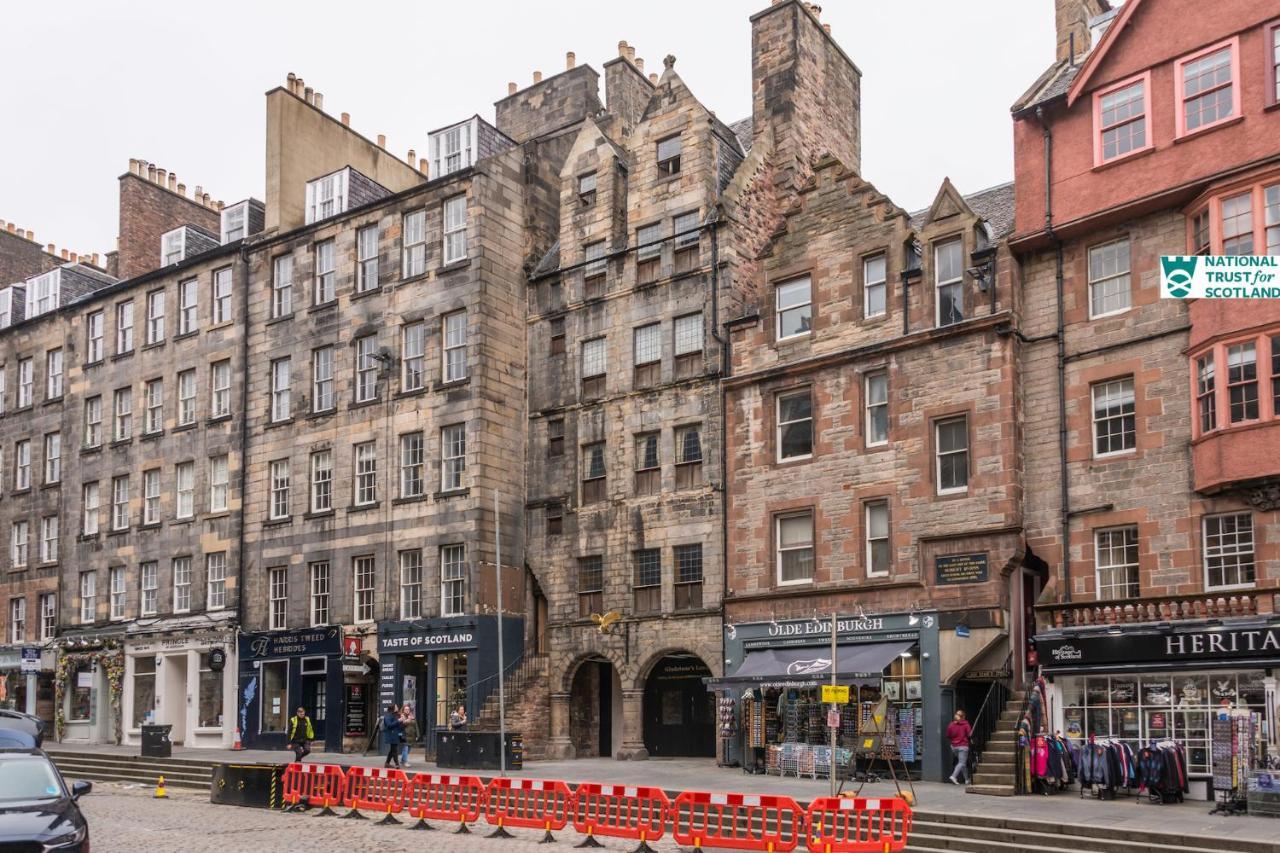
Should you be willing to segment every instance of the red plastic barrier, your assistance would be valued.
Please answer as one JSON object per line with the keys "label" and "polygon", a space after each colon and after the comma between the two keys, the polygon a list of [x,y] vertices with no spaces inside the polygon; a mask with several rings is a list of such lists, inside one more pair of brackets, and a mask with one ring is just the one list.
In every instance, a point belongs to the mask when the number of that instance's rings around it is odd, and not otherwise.
{"label": "red plastic barrier", "polygon": [[328,809],[344,801],[346,786],[346,775],[340,766],[331,765],[289,763],[282,777],[282,803],[293,806],[303,803]]}
{"label": "red plastic barrier", "polygon": [[647,846],[646,842],[660,840],[664,834],[667,813],[671,804],[663,790],[655,787],[608,785],[585,783],[578,786],[574,793],[573,824],[576,831],[589,836],[604,836],[640,840],[642,850]]}
{"label": "red plastic barrier", "polygon": [[841,798],[823,797],[811,802],[807,815],[807,847],[812,853],[898,853],[906,847],[911,824],[912,812],[906,802],[897,798]]}
{"label": "red plastic barrier", "polygon": [[478,820],[482,811],[486,788],[478,777],[418,773],[411,778],[405,804],[409,815],[422,820],[429,819],[447,821],[458,824],[472,823]]}
{"label": "red plastic barrier", "polygon": [[805,839],[805,812],[792,798],[781,796],[734,794],[717,794],[685,791],[679,794],[671,806],[672,839],[683,847],[727,849],[784,853],[795,850]]}
{"label": "red plastic barrier", "polygon": [[353,809],[367,809],[385,813],[398,813],[403,810],[409,785],[407,775],[401,769],[352,766],[347,772],[344,805]]}
{"label": "red plastic barrier", "polygon": [[520,778],[493,778],[486,788],[483,811],[486,822],[499,828],[509,827],[542,829],[548,832],[563,829],[569,822],[574,795],[563,781],[540,780]]}

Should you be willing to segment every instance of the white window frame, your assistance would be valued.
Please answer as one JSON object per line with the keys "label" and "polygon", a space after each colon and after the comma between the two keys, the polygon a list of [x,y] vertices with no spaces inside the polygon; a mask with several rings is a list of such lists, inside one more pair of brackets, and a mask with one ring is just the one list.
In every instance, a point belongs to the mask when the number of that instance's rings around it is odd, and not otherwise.
{"label": "white window frame", "polygon": [[[888,499],[875,499],[864,502],[864,542],[865,573],[868,578],[888,577],[891,573],[893,560],[891,514]],[[874,555],[875,545],[883,541],[887,547],[887,566],[882,570],[874,570]],[[874,535],[874,513],[883,510],[884,536]]]}
{"label": "white window frame", "polygon": [[403,324],[401,334],[401,390],[405,392],[416,391],[425,388],[425,342],[426,328],[424,320]]}
{"label": "white window frame", "polygon": [[[799,511],[778,513],[774,518],[775,577],[777,586],[792,586],[813,583],[813,573],[807,577],[788,580],[783,579],[783,557],[786,552],[806,550],[810,551],[810,562],[812,569],[816,570],[816,518],[812,509]],[[782,532],[783,520],[806,517],[809,521],[810,537],[807,546],[794,546],[784,547],[782,543]]]}
{"label": "white window frame", "polygon": [[28,521],[24,519],[12,521],[10,535],[10,556],[11,568],[19,568],[26,567],[29,563],[30,535],[30,526]]}
{"label": "white window frame", "polygon": [[60,529],[60,519],[58,515],[49,515],[41,518],[39,549],[40,562],[44,564],[56,563],[59,559]]}
{"label": "white window frame", "polygon": [[80,571],[79,582],[79,596],[80,602],[79,615],[81,624],[93,624],[96,620],[96,571]]}
{"label": "white window frame", "polygon": [[[1087,254],[1089,318],[1096,319],[1127,313],[1132,307],[1131,256],[1132,248],[1128,236],[1089,247]],[[1123,285],[1123,306],[1100,311],[1096,310],[1100,298],[1103,305],[1118,299],[1121,294],[1120,284]],[[1120,267],[1120,248],[1123,247],[1124,267]],[[1104,266],[1114,261],[1114,269]],[[1098,296],[1098,290],[1105,290],[1102,296]],[[1115,291],[1110,290],[1115,285]]]}
{"label": "white window frame", "polygon": [[147,345],[153,345],[165,340],[165,324],[166,290],[159,289],[147,293],[146,298],[147,323],[145,340]]}
{"label": "white window frame", "polygon": [[353,503],[357,506],[368,506],[378,503],[378,458],[376,442],[368,441],[354,444],[353,452]]}
{"label": "white window frame", "polygon": [[231,409],[230,391],[231,387],[231,363],[229,359],[213,362],[210,366],[210,379],[211,395],[210,418],[215,419],[231,416]]}
{"label": "white window frame", "polygon": [[633,329],[633,367],[662,362],[662,326],[660,322],[654,322]]}
{"label": "white window frame", "polygon": [[198,297],[199,287],[198,279],[192,278],[178,282],[177,286],[179,302],[179,323],[178,334],[183,335],[193,333],[199,329],[199,301]]}
{"label": "white window frame", "polygon": [[273,520],[287,519],[290,515],[290,494],[291,482],[290,460],[286,458],[270,461],[268,481],[269,489],[269,518]]}
{"label": "white window frame", "polygon": [[38,600],[40,611],[40,621],[39,638],[41,642],[49,641],[55,636],[57,628],[57,604],[56,593],[48,592],[39,595]]}
{"label": "white window frame", "polygon": [[139,566],[140,578],[139,582],[140,586],[139,614],[144,617],[157,615],[158,607],[158,562],[154,560],[142,561]]}
{"label": "white window frame", "polygon": [[379,271],[379,226],[375,223],[356,229],[356,293],[366,293],[375,290],[380,286]]}
{"label": "white window frame", "polygon": [[11,644],[17,645],[23,643],[26,638],[26,601],[25,597],[10,598],[9,617],[9,635],[8,639]]}
{"label": "white window frame", "polygon": [[[971,445],[967,415],[940,417],[933,422],[936,494],[941,495],[963,494],[968,492],[972,472]],[[963,455],[965,476],[964,484],[959,486],[943,486],[943,464],[944,458]],[[964,445],[962,449],[943,450],[941,440],[943,428],[959,423],[963,427]]]}
{"label": "white window frame", "polygon": [[478,119],[474,118],[429,134],[429,146],[432,153],[432,174],[437,179],[470,166],[474,163],[474,143],[478,134]]}
{"label": "white window frame", "polygon": [[[813,458],[817,436],[816,436],[812,388],[806,387],[799,389],[791,389],[777,393],[775,397],[775,426],[776,462],[787,463],[801,461]],[[810,427],[810,448],[808,453],[789,456],[783,456],[783,436],[784,428],[792,424],[797,424],[808,420]],[[802,397],[809,401],[810,411],[807,418],[799,418],[783,421],[782,404],[785,399]]]}
{"label": "white window frame", "polygon": [[272,299],[271,318],[279,318],[287,316],[293,313],[293,277],[294,267],[292,254],[284,254],[273,258]]}
{"label": "white window frame", "polygon": [[447,265],[464,260],[468,257],[467,234],[467,200],[465,194],[459,194],[445,200],[442,204],[442,242],[443,264]]}
{"label": "white window frame", "polygon": [[[1207,515],[1202,518],[1201,527],[1205,590],[1222,591],[1255,588],[1257,581],[1257,543],[1251,511]],[[1215,559],[1244,558],[1247,554],[1253,580],[1229,584],[1213,585],[1210,580],[1210,560]],[[1237,525],[1242,518],[1247,520],[1247,549],[1240,544],[1245,540],[1244,529],[1237,529],[1234,533],[1236,541],[1229,546],[1226,541],[1227,534],[1220,531],[1215,537],[1220,541],[1216,544],[1212,544],[1209,528],[1212,521],[1219,523],[1227,519],[1235,519]],[[1235,569],[1238,574],[1242,566],[1236,566]]]}
{"label": "white window frame", "polygon": [[178,426],[187,426],[195,423],[197,419],[197,379],[196,370],[194,368],[181,371],[177,374],[178,394],[177,422]]}
{"label": "white window frame", "polygon": [[[888,297],[887,276],[887,254],[882,252],[863,258],[862,262],[863,278],[864,312],[864,319],[883,316],[887,314]],[[880,299],[881,307],[877,310],[872,311],[872,293],[877,291],[881,294]],[[879,270],[878,274],[874,272],[873,265],[879,263]]]}
{"label": "white window frame", "polygon": [[130,503],[130,478],[128,474],[114,476],[111,481],[112,498],[111,509],[111,530],[116,531],[128,530],[131,520]]}
{"label": "white window frame", "polygon": [[701,352],[704,348],[704,321],[701,311],[676,317],[673,322],[673,354],[677,357]]}
{"label": "white window frame", "polygon": [[132,386],[116,389],[113,393],[113,426],[112,435],[113,441],[123,441],[132,438],[132,415],[133,411]]}
{"label": "white window frame", "polygon": [[162,234],[162,244],[161,248],[162,266],[167,266],[181,262],[186,256],[186,243],[187,229],[185,225]]}
{"label": "white window frame", "polygon": [[144,386],[144,434],[154,434],[162,431],[164,426],[163,408],[164,400],[164,381],[161,377],[146,382]]}
{"label": "white window frame", "polygon": [[160,520],[161,478],[161,470],[157,468],[143,470],[143,505],[142,524],[147,525],[158,524]]}
{"label": "white window frame", "polygon": [[329,561],[313,561],[308,564],[308,609],[309,621],[312,628],[329,623],[331,612],[331,565]]}
{"label": "white window frame", "polygon": [[[958,324],[968,319],[965,315],[966,307],[964,289],[965,262],[963,236],[956,237],[939,241],[933,245],[935,326],[939,328]],[[951,288],[958,288],[961,318],[944,324],[942,316],[942,291]],[[958,247],[958,269],[956,275],[943,279],[941,259],[943,251],[949,251],[954,247]]]}
{"label": "white window frame", "polygon": [[[804,275],[776,284],[774,288],[775,304],[775,340],[780,342],[810,336],[813,330],[813,300],[812,281],[810,276]],[[789,334],[783,334],[784,317],[798,312],[808,320],[808,328]],[[805,300],[783,305],[783,292],[799,293],[802,283],[805,291]]]}
{"label": "white window frame", "polygon": [[[1124,525],[1112,527],[1094,529],[1095,599],[1099,601],[1128,601],[1140,594],[1141,589],[1140,574],[1140,551],[1141,545],[1137,525]],[[1122,570],[1126,575],[1131,567],[1136,580],[1137,593],[1131,593],[1126,582],[1123,588],[1118,591],[1119,585],[1112,583],[1104,585],[1113,592],[1104,596],[1103,572]],[[1128,543],[1125,538],[1132,533],[1136,553],[1132,562],[1127,559]],[[1112,538],[1118,535],[1122,538],[1118,547]],[[1120,561],[1114,560],[1119,553]]]}
{"label": "white window frame", "polygon": [[[888,444],[890,429],[889,389],[889,377],[886,368],[867,372],[863,377],[864,439],[866,447],[881,447]],[[873,440],[875,415],[878,410],[884,411],[884,437]],[[877,383],[883,388],[883,399],[879,400],[873,399],[873,388]]]}
{"label": "white window frame", "polygon": [[445,314],[442,318],[442,376],[445,383],[460,381],[468,377],[467,345],[468,319],[466,309]]}
{"label": "white window frame", "polygon": [[457,491],[466,488],[466,424],[453,424],[441,427],[441,492]]}
{"label": "white window frame", "polygon": [[91,313],[86,316],[86,337],[87,341],[86,356],[86,364],[93,364],[103,361],[105,354],[105,313],[102,309]]}
{"label": "white window frame", "polygon": [[194,497],[195,493],[195,461],[185,461],[175,464],[175,516],[179,519],[189,519],[194,517],[195,511]]}
{"label": "white window frame", "polygon": [[173,596],[173,610],[174,614],[191,612],[192,604],[191,588],[192,584],[193,558],[189,556],[180,556],[172,559]]}
{"label": "white window frame", "polygon": [[353,595],[353,621],[357,624],[367,624],[376,620],[376,566],[374,556],[355,556],[352,561]]}
{"label": "white window frame", "polygon": [[63,349],[54,347],[46,352],[46,400],[52,400],[62,398],[64,391],[64,364]]}
{"label": "white window frame", "polygon": [[582,380],[607,375],[607,346],[605,337],[598,337],[581,342],[581,360]]}
{"label": "white window frame", "polygon": [[448,544],[440,546],[440,577],[441,601],[440,612],[442,617],[465,615],[467,606],[466,597],[466,554],[465,545],[457,544]]}
{"label": "white window frame", "polygon": [[281,630],[287,628],[288,590],[288,568],[283,566],[279,566],[268,569],[269,603],[269,629],[274,630]]}
{"label": "white window frame", "polygon": [[312,351],[312,411],[317,413],[331,410],[335,407],[334,386],[334,375],[336,355],[335,346],[329,345],[317,348]]}
{"label": "white window frame", "polygon": [[44,435],[44,484],[55,484],[61,481],[61,432],[55,431]]}
{"label": "white window frame", "polygon": [[425,433],[418,431],[400,435],[400,497],[405,499],[425,496]]}
{"label": "white window frame", "polygon": [[233,318],[233,276],[232,267],[228,266],[213,271],[211,288],[212,298],[212,325],[217,326],[231,322]]}
{"label": "white window frame", "polygon": [[348,167],[314,179],[306,183],[305,215],[305,225],[326,219],[344,212],[347,208],[348,196]]}
{"label": "white window frame", "polygon": [[86,536],[96,536],[100,529],[100,485],[98,481],[92,481],[82,484],[82,534]]}
{"label": "white window frame", "polygon": [[291,396],[291,358],[287,356],[270,361],[270,417],[273,422],[279,422],[288,420],[292,417]]}
{"label": "white window frame", "polygon": [[206,583],[207,587],[206,610],[213,611],[225,609],[226,603],[227,552],[222,551],[206,554]]}
{"label": "white window frame", "polygon": [[377,356],[377,335],[368,335],[356,339],[355,344],[356,377],[355,388],[355,403],[362,403],[376,400],[379,392],[378,374],[380,365]]}
{"label": "white window frame", "polygon": [[333,458],[331,450],[314,451],[310,456],[309,467],[309,501],[310,511],[312,514],[333,511]]}
{"label": "white window frame", "polygon": [[116,354],[120,355],[134,352],[134,301],[130,299],[116,303]]}
{"label": "white window frame", "polygon": [[102,421],[103,416],[102,409],[102,395],[95,395],[85,399],[85,439],[84,446],[88,448],[100,447],[103,438]]}
{"label": "white window frame", "polygon": [[249,219],[248,215],[249,205],[246,200],[226,207],[221,211],[220,224],[220,244],[225,245],[248,236]]}
{"label": "white window frame", "polygon": [[17,385],[16,408],[21,409],[32,406],[34,402],[34,363],[32,358],[19,359],[17,363]]}
{"label": "white window frame", "polygon": [[127,591],[125,566],[112,566],[108,570],[109,616],[110,621],[117,621],[125,619],[127,614]]}
{"label": "white window frame", "polygon": [[229,505],[230,477],[228,454],[220,454],[209,458],[209,512],[214,513],[227,512]]}
{"label": "white window frame", "polygon": [[426,271],[426,212],[424,208],[405,213],[402,218],[402,260],[401,279],[408,279],[423,275]]}
{"label": "white window frame", "polygon": [[423,617],[422,598],[424,574],[423,554],[421,549],[399,550],[398,557],[400,584],[400,616],[401,620],[416,619]]}
{"label": "white window frame", "polygon": [[[1090,385],[1091,449],[1093,458],[1108,458],[1135,454],[1137,441],[1136,383],[1133,376],[1124,376],[1097,382]],[[1098,452],[1099,428],[1100,420],[1122,420],[1127,417],[1134,418],[1133,446],[1102,452]],[[1115,392],[1122,407],[1126,394],[1125,387],[1126,383],[1128,387],[1127,395],[1134,410],[1127,414],[1121,410],[1119,414],[1109,414],[1100,419],[1098,415],[1098,405],[1100,392],[1111,395],[1113,388],[1118,388]]]}
{"label": "white window frame", "polygon": [[313,250],[314,271],[313,284],[313,306],[329,305],[337,299],[336,285],[336,273],[337,263],[336,242],[334,238],[315,242]]}
{"label": "white window frame", "polygon": [[31,468],[31,447],[29,439],[23,439],[15,442],[14,458],[15,470],[14,490],[19,491],[31,488],[32,483]]}
{"label": "white window frame", "polygon": [[60,307],[61,275],[61,269],[54,269],[28,281],[26,306],[28,318],[36,317],[54,310]]}

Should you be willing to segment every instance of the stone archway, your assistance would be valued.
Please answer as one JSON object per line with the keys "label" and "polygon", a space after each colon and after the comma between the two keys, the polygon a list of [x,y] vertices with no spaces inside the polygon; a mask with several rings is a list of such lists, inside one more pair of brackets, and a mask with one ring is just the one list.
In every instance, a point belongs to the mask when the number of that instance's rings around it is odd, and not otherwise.
{"label": "stone archway", "polygon": [[654,656],[644,669],[642,717],[643,742],[650,757],[668,757],[681,756],[714,757],[716,747],[714,694],[708,691],[703,679],[713,676],[712,671],[698,655],[682,650],[666,650]]}
{"label": "stone archway", "polygon": [[605,656],[597,655],[578,660],[571,673],[566,672],[566,684],[568,696],[568,735],[576,757],[609,757],[617,752],[623,736],[623,703],[621,681],[616,667]]}

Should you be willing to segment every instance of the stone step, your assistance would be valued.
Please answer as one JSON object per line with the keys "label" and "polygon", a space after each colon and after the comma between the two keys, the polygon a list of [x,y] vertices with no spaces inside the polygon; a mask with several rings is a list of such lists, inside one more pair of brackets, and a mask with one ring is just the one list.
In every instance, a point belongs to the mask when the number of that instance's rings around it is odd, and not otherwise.
{"label": "stone step", "polygon": [[994,796],[1006,796],[1011,797],[1015,795],[1015,789],[1013,784],[998,784],[976,785],[970,784],[966,789],[966,793]]}
{"label": "stone step", "polygon": [[153,779],[163,774],[167,779],[175,779],[200,780],[207,784],[212,778],[212,770],[206,770],[166,766],[162,765],[151,766],[104,762],[86,762],[62,759],[55,759],[54,763],[64,774],[117,772],[144,776]]}
{"label": "stone step", "polygon": [[1016,766],[1014,762],[1002,762],[988,761],[984,759],[977,764],[978,772],[982,773],[997,774],[1005,774],[1012,776],[1016,770]]}
{"label": "stone step", "polygon": [[53,749],[45,749],[46,754],[53,760],[70,760],[153,766],[159,764],[174,767],[212,769],[214,762],[210,760],[183,758],[154,758],[137,755],[122,755],[94,752],[77,752],[73,750]]}
{"label": "stone step", "polygon": [[[83,779],[96,782],[122,782],[150,786],[156,786],[159,774],[121,769],[101,768],[75,768],[58,765],[58,769],[69,782],[79,779]],[[182,775],[163,774],[165,779],[166,787],[175,787],[208,790],[211,784],[211,778],[193,778]]]}

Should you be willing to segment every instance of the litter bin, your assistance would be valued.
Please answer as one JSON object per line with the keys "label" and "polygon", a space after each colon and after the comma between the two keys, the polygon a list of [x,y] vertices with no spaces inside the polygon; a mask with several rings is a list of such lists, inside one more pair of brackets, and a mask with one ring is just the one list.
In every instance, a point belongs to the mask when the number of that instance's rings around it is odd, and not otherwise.
{"label": "litter bin", "polygon": [[141,753],[142,757],[165,758],[171,757],[172,744],[170,739],[171,725],[142,725],[141,730]]}

